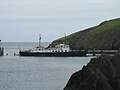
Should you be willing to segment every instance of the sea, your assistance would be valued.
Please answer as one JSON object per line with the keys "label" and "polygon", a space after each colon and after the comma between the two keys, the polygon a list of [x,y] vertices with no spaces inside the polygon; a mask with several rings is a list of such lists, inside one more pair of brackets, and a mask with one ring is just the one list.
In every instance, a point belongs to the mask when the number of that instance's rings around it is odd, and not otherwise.
{"label": "sea", "polygon": [[[0,59],[0,90],[63,90],[63,89],[67,83],[72,74],[79,70],[85,65],[89,62],[92,57],[93,56],[83,57],[26,57],[20,56],[18,55],[19,51],[20,50],[24,50],[33,48],[37,46],[39,44],[36,42],[3,42],[2,45],[4,48],[4,56],[1,56]],[[42,45],[46,47],[50,44],[47,42],[42,43]],[[15,52],[15,57],[14,55]]]}

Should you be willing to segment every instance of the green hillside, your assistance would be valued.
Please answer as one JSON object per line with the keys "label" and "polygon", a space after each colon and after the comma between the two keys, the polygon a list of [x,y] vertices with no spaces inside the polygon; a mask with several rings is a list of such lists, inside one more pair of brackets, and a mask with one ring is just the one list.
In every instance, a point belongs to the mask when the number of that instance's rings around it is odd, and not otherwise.
{"label": "green hillside", "polygon": [[[118,19],[115,19],[103,22],[97,26],[91,28],[85,29],[85,30],[74,33],[66,37],[66,40],[68,44],[69,44],[72,49],[94,49],[92,48],[99,49],[118,49],[120,46],[120,18],[116,18]],[[52,42],[51,45],[52,46],[54,46],[59,43],[65,42],[65,38],[64,37],[59,39],[58,39]]]}

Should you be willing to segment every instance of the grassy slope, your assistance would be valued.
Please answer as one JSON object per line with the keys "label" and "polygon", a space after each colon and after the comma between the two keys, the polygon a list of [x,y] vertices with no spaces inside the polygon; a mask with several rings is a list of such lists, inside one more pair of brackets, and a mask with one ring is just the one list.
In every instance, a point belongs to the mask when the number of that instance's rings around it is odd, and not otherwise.
{"label": "grassy slope", "polygon": [[[119,48],[120,40],[119,41],[120,35],[120,18],[116,18],[118,19],[109,20],[111,21],[106,21],[97,26],[81,31],[74,33],[68,36],[67,37],[67,41],[70,45],[71,48],[76,49],[94,49],[92,48],[101,49],[110,49],[115,48],[115,49]],[[60,39],[53,41],[51,45],[53,46],[59,43],[64,42],[65,39],[64,38],[60,38]],[[114,45],[111,44],[115,43],[114,44]]]}

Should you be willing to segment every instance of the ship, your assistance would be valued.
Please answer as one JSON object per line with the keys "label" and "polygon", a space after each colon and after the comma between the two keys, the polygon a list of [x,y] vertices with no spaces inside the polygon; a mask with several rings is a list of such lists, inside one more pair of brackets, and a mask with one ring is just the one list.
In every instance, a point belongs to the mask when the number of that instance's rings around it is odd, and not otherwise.
{"label": "ship", "polygon": [[51,47],[47,48],[49,47],[46,48],[41,45],[41,36],[40,34],[39,42],[39,46],[34,48],[35,49],[24,50],[20,50],[19,53],[20,56],[31,56],[46,57],[77,57],[86,56],[87,52],[84,50],[74,50],[70,49],[70,46],[68,44],[64,43],[57,44],[55,47]]}

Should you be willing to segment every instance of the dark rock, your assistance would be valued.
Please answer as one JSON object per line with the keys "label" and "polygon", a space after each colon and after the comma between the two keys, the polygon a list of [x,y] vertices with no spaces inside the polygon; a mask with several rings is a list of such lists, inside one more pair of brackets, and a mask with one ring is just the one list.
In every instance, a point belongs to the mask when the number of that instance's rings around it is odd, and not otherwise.
{"label": "dark rock", "polygon": [[83,66],[82,70],[79,71],[73,74],[67,84],[65,88],[63,89],[66,90],[120,90],[120,55],[119,53],[114,56],[103,55],[97,58],[90,59],[92,60],[86,65],[88,66]]}

